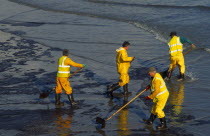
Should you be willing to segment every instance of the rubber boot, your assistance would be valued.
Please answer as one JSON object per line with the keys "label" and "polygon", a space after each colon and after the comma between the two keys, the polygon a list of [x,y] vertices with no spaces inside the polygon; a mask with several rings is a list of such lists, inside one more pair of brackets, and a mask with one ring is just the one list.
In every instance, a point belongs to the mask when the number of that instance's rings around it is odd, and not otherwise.
{"label": "rubber boot", "polygon": [[158,115],[155,115],[151,113],[150,118],[148,120],[144,119],[144,122],[148,125],[152,125],[157,116]]}
{"label": "rubber boot", "polygon": [[128,84],[125,84],[123,87],[124,92],[124,96],[128,96],[131,95],[131,92],[128,92]]}
{"label": "rubber boot", "polygon": [[73,106],[78,104],[74,101],[74,97],[73,94],[68,94],[67,96],[72,107]]}
{"label": "rubber boot", "polygon": [[157,130],[166,130],[167,128],[166,121],[165,117],[161,118],[160,117],[160,122],[161,124],[155,128],[159,129]]}
{"label": "rubber boot", "polygon": [[181,81],[184,80],[184,74],[180,73],[179,78],[177,81]]}
{"label": "rubber boot", "polygon": [[62,102],[60,102],[60,95],[62,94],[55,94],[55,105],[58,106],[64,106],[64,103]]}
{"label": "rubber boot", "polygon": [[124,96],[123,103],[123,105],[127,104],[128,100],[128,97],[126,96]]}
{"label": "rubber boot", "polygon": [[119,83],[117,83],[110,86],[107,86],[107,91],[110,97],[113,98],[113,91],[114,91],[122,86],[119,85]]}

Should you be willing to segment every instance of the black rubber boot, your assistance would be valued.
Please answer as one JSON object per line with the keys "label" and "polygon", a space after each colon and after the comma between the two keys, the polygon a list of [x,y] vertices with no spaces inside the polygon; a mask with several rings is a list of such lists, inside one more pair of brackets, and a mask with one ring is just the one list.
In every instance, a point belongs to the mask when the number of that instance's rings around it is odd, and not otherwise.
{"label": "black rubber boot", "polygon": [[124,96],[128,96],[131,95],[131,92],[128,92],[128,84],[125,84],[123,87],[124,92]]}
{"label": "black rubber boot", "polygon": [[158,115],[155,115],[151,113],[150,118],[148,120],[144,119],[144,122],[149,125],[152,125],[157,116]]}
{"label": "black rubber boot", "polygon": [[64,103],[62,102],[60,102],[60,95],[62,94],[55,94],[55,105],[58,106],[64,106]]}
{"label": "black rubber boot", "polygon": [[107,86],[107,91],[110,97],[113,98],[113,91],[114,91],[122,86],[119,85],[119,83],[117,83],[110,86]]}
{"label": "black rubber boot", "polygon": [[184,74],[180,73],[179,77],[177,81],[181,81],[184,80]]}
{"label": "black rubber boot", "polygon": [[160,118],[160,122],[161,124],[155,128],[159,129],[157,130],[166,130],[167,128],[165,116],[164,118]]}
{"label": "black rubber boot", "polygon": [[69,94],[71,95],[67,95],[69,101],[72,107],[73,106],[77,104],[74,100],[73,94]]}

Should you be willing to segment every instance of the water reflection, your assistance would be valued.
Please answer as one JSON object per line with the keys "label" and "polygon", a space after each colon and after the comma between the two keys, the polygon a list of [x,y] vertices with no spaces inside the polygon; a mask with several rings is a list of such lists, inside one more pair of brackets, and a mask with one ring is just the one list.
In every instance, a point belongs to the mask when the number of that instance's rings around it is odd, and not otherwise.
{"label": "water reflection", "polygon": [[170,84],[169,85],[168,87],[170,91],[169,102],[172,107],[171,108],[171,116],[170,118],[172,122],[170,122],[174,125],[182,125],[182,123],[177,121],[180,120],[183,106],[182,106],[184,99],[184,83],[180,83],[182,82],[178,83]]}
{"label": "water reflection", "polygon": [[55,116],[56,120],[55,118],[55,129],[56,129],[55,131],[58,136],[69,136],[71,133],[71,129],[70,129],[71,127],[73,114],[72,111],[70,112],[65,113],[65,112],[60,109],[56,109]]}
{"label": "water reflection", "polygon": [[[128,110],[128,106],[127,106],[119,112],[118,121],[118,129],[121,131],[117,131],[117,134],[120,136],[126,135],[130,135],[131,133],[131,132],[128,128],[128,112],[129,114]],[[125,96],[123,100],[123,104],[122,106],[126,104],[128,101],[128,97]]]}

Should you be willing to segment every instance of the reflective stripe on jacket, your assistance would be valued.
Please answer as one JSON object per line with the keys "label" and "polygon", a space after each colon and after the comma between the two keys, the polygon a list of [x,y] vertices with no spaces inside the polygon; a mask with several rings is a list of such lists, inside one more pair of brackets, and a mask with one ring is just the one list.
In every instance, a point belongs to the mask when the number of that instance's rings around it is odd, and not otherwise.
{"label": "reflective stripe on jacket", "polygon": [[70,66],[69,65],[65,65],[64,63],[67,58],[66,56],[63,56],[59,58],[58,63],[58,68],[57,77],[69,77],[70,75]]}
{"label": "reflective stripe on jacket", "polygon": [[174,36],[173,37],[168,44],[169,48],[169,54],[172,56],[177,56],[181,54],[182,54],[183,49],[183,45],[180,40],[180,37]]}
{"label": "reflective stripe on jacket", "polygon": [[149,96],[152,100],[153,99],[157,97],[160,96],[168,91],[165,83],[163,79],[159,73],[156,73],[152,81],[151,82],[151,86],[150,91],[151,89],[151,95]]}
{"label": "reflective stripe on jacket", "polygon": [[116,56],[116,60],[117,70],[119,74],[127,74],[128,72],[129,66],[130,68],[130,63],[133,59],[133,57],[128,57],[126,49],[125,49],[122,47],[120,47],[120,48],[116,50],[117,55]]}

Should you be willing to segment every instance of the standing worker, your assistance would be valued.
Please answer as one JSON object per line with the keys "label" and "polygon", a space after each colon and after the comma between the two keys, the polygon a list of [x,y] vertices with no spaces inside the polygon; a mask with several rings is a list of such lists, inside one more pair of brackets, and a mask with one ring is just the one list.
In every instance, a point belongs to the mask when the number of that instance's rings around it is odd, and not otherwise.
{"label": "standing worker", "polygon": [[71,106],[76,104],[76,102],[74,100],[72,89],[70,85],[69,79],[70,75],[70,66],[83,68],[84,66],[85,68],[85,64],[82,64],[76,63],[69,58],[68,59],[69,51],[66,49],[64,49],[63,52],[63,56],[59,58],[58,63],[58,70],[56,80],[56,88],[55,101],[56,99],[55,105],[60,106],[61,106],[64,104],[60,102],[60,96],[62,92],[62,89],[64,89],[68,97],[69,101],[71,105]]}
{"label": "standing worker", "polygon": [[150,118],[148,120],[144,120],[148,125],[152,125],[152,124],[156,117],[158,117],[160,120],[161,123],[158,127],[157,125],[157,129],[162,130],[167,129],[166,121],[165,116],[165,114],[163,110],[167,101],[169,94],[168,90],[167,89],[166,85],[162,77],[159,73],[157,73],[155,68],[154,67],[150,67],[152,68],[149,68],[148,73],[152,79],[150,85],[146,87],[147,91],[149,88],[151,91],[151,95],[145,97],[146,101],[147,100],[153,99],[154,105],[152,107]]}
{"label": "standing worker", "polygon": [[130,43],[127,41],[125,41],[120,48],[116,50],[116,61],[117,69],[118,73],[120,76],[119,82],[107,87],[108,94],[113,98],[113,91],[123,86],[124,91],[124,95],[128,95],[129,94],[128,89],[128,84],[130,79],[129,78],[128,72],[130,65],[130,64],[134,59],[136,57],[128,57],[127,52],[128,48],[129,50]]}
{"label": "standing worker", "polygon": [[185,68],[184,59],[183,52],[182,54],[183,48],[183,44],[187,43],[190,44],[192,49],[195,48],[195,45],[188,39],[184,37],[178,37],[176,33],[177,32],[171,32],[170,35],[171,39],[169,43],[168,44],[169,48],[170,60],[170,65],[168,70],[167,77],[169,80],[171,77],[172,73],[176,66],[177,64],[179,67],[179,69],[180,73],[178,81],[180,81],[184,79]]}

